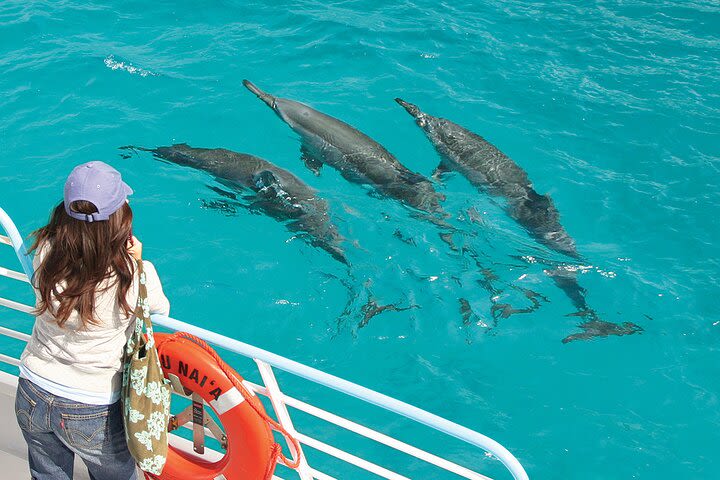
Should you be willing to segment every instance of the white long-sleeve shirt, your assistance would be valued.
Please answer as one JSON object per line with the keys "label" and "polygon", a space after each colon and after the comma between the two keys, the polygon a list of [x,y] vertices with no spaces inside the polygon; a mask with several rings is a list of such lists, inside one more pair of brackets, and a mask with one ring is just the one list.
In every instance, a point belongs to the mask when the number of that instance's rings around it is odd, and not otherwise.
{"label": "white long-sleeve shirt", "polygon": [[[103,292],[104,287],[113,281],[109,279],[99,285],[95,303],[95,317],[100,323],[83,327],[78,312],[73,312],[63,326],[59,326],[49,310],[37,317],[31,337],[21,357],[21,375],[53,394],[84,403],[99,404],[112,404],[119,398],[122,381],[122,360],[124,347],[134,326],[134,315],[126,316],[117,302],[117,284]],[[169,315],[169,302],[163,292],[161,283],[155,268],[149,261],[143,261],[151,313]],[[134,310],[138,295],[138,281],[137,274],[127,294],[128,303]],[[36,269],[42,261],[47,250],[40,248],[33,262]],[[36,303],[40,297],[36,290]],[[58,304],[54,303],[53,310],[57,309]]]}

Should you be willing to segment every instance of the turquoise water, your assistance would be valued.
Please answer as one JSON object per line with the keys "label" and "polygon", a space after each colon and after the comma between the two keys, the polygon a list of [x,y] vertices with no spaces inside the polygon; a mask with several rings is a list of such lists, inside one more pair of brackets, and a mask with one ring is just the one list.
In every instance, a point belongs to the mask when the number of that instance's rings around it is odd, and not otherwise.
{"label": "turquoise water", "polygon": [[[214,2],[199,9],[196,1],[154,6],[145,2],[2,2],[0,12],[0,202],[25,234],[41,225],[60,196],[64,178],[75,164],[99,158],[115,165],[134,189],[135,231],[162,276],[174,316],[276,352],[407,401],[489,435],[509,447],[535,479],[720,478],[720,348],[718,216],[720,204],[720,6],[710,1],[498,2],[414,2]],[[409,116],[392,101],[396,95],[482,134],[525,168],[539,193],[550,193],[586,261],[579,276],[590,306],[606,321],[637,323],[643,334],[561,344],[560,339],[577,331],[573,305],[530,258],[564,259],[538,245],[492,201],[456,174],[437,187],[448,197],[444,205],[498,278],[503,291],[497,299],[478,285],[479,272],[469,259],[450,252],[431,225],[415,219],[395,201],[368,195],[369,188],[351,184],[329,167],[317,178],[302,165],[297,136],[240,84],[243,77],[278,95],[306,102],[361,129],[388,148],[409,168],[429,176],[439,162],[436,152]],[[256,154],[296,173],[328,200],[352,266],[350,270],[291,234],[278,221],[237,208],[209,208],[225,199],[207,187],[217,185],[207,174],[159,162],[145,153],[122,158],[118,147],[129,145],[152,147],[179,142]],[[281,375],[280,384],[301,398],[320,398],[320,405],[370,424],[500,478],[508,478],[499,465],[471,449]],[[331,443],[361,447],[372,459],[420,478],[446,478],[303,419],[309,431],[329,435]],[[530,289],[548,298],[535,312],[501,319],[493,329],[492,301],[528,307],[530,301],[507,284]],[[368,300],[414,309],[383,312],[358,329]],[[309,451],[311,461],[341,478],[366,478]],[[0,323],[30,331],[28,320],[1,312]],[[0,292],[27,299],[29,293],[5,280]],[[464,324],[458,299],[466,298],[476,316]],[[470,207],[479,212],[480,223],[467,221]],[[19,345],[5,341],[8,351],[19,352]]]}

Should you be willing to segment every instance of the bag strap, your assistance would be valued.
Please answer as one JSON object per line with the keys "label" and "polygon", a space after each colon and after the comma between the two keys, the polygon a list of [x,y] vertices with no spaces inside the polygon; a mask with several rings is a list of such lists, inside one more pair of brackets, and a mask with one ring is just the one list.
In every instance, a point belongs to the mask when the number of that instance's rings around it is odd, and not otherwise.
{"label": "bag strap", "polygon": [[147,337],[147,341],[150,346],[154,345],[154,341],[153,330],[150,315],[146,281],[146,274],[145,274],[142,260],[137,260],[138,284],[138,298],[135,311],[134,313],[136,317],[136,332],[141,333],[144,325],[144,327]]}

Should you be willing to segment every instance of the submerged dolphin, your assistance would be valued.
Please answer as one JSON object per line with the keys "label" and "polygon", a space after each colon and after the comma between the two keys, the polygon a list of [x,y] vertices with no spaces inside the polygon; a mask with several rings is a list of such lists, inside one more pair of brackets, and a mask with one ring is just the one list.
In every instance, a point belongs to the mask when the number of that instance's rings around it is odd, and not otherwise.
{"label": "submerged dolphin", "polygon": [[306,165],[317,174],[324,163],[336,168],[344,178],[355,183],[371,185],[380,193],[426,213],[441,214],[442,210],[439,202],[445,198],[435,191],[432,183],[425,177],[409,170],[381,145],[353,127],[343,122],[296,101],[275,97],[263,91],[247,80],[243,80],[243,84],[270,107],[276,114],[302,137],[302,155]]}
{"label": "submerged dolphin", "polygon": [[217,177],[220,182],[229,187],[241,191],[252,191],[249,208],[258,210],[277,220],[285,222],[289,231],[306,233],[308,243],[324,250],[337,260],[347,265],[348,262],[340,245],[341,238],[336,227],[330,220],[327,202],[316,196],[316,191],[290,172],[256,156],[220,149],[194,148],[186,144],[178,144],[170,146],[151,149],[145,149],[157,157],[173,163],[206,171]]}
{"label": "submerged dolphin", "polygon": [[478,189],[503,198],[507,201],[507,213],[540,242],[556,251],[577,259],[579,258],[574,241],[561,225],[558,211],[549,195],[541,195],[535,191],[525,171],[512,160],[482,137],[448,120],[426,114],[416,106],[396,97],[395,101],[402,106],[416,119],[416,123],[424,130],[442,158],[437,173],[453,170],[460,172]]}
{"label": "submerged dolphin", "polygon": [[[440,174],[452,170],[459,171],[478,189],[503,198],[507,201],[507,213],[541,243],[554,250],[575,259],[581,259],[573,240],[560,223],[559,214],[551,198],[535,191],[525,171],[511,159],[482,137],[446,119],[432,116],[420,110],[417,106],[396,97],[396,102],[415,118],[417,124],[422,128],[441,156],[441,162],[436,172]],[[563,290],[577,309],[579,315],[589,319],[580,326],[585,332],[567,337],[562,342],[591,338],[595,336],[624,335],[643,331],[640,327],[629,322],[620,325],[600,320],[595,312],[585,302],[585,289],[577,283],[576,272],[555,269],[547,272],[559,288]]]}

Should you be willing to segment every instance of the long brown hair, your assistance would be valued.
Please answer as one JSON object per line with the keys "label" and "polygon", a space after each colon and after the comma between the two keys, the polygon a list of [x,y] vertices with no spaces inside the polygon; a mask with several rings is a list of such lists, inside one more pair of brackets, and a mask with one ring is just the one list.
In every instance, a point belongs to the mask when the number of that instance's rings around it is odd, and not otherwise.
{"label": "long brown hair", "polygon": [[[50,247],[33,276],[33,283],[40,293],[35,315],[39,315],[47,311],[53,315],[61,327],[74,311],[78,312],[83,327],[100,324],[95,315],[95,304],[96,294],[118,285],[117,302],[123,312],[129,317],[133,312],[127,300],[127,293],[132,284],[136,266],[127,250],[127,243],[132,231],[132,211],[127,203],[111,215],[107,221],[87,222],[69,217],[62,201],[52,212],[48,225],[32,233],[35,239],[30,252]],[[97,212],[95,205],[86,201],[76,201],[70,206],[73,211],[88,214]],[[102,281],[113,278],[109,283],[100,290]],[[59,303],[56,310],[53,306],[55,301]]]}

